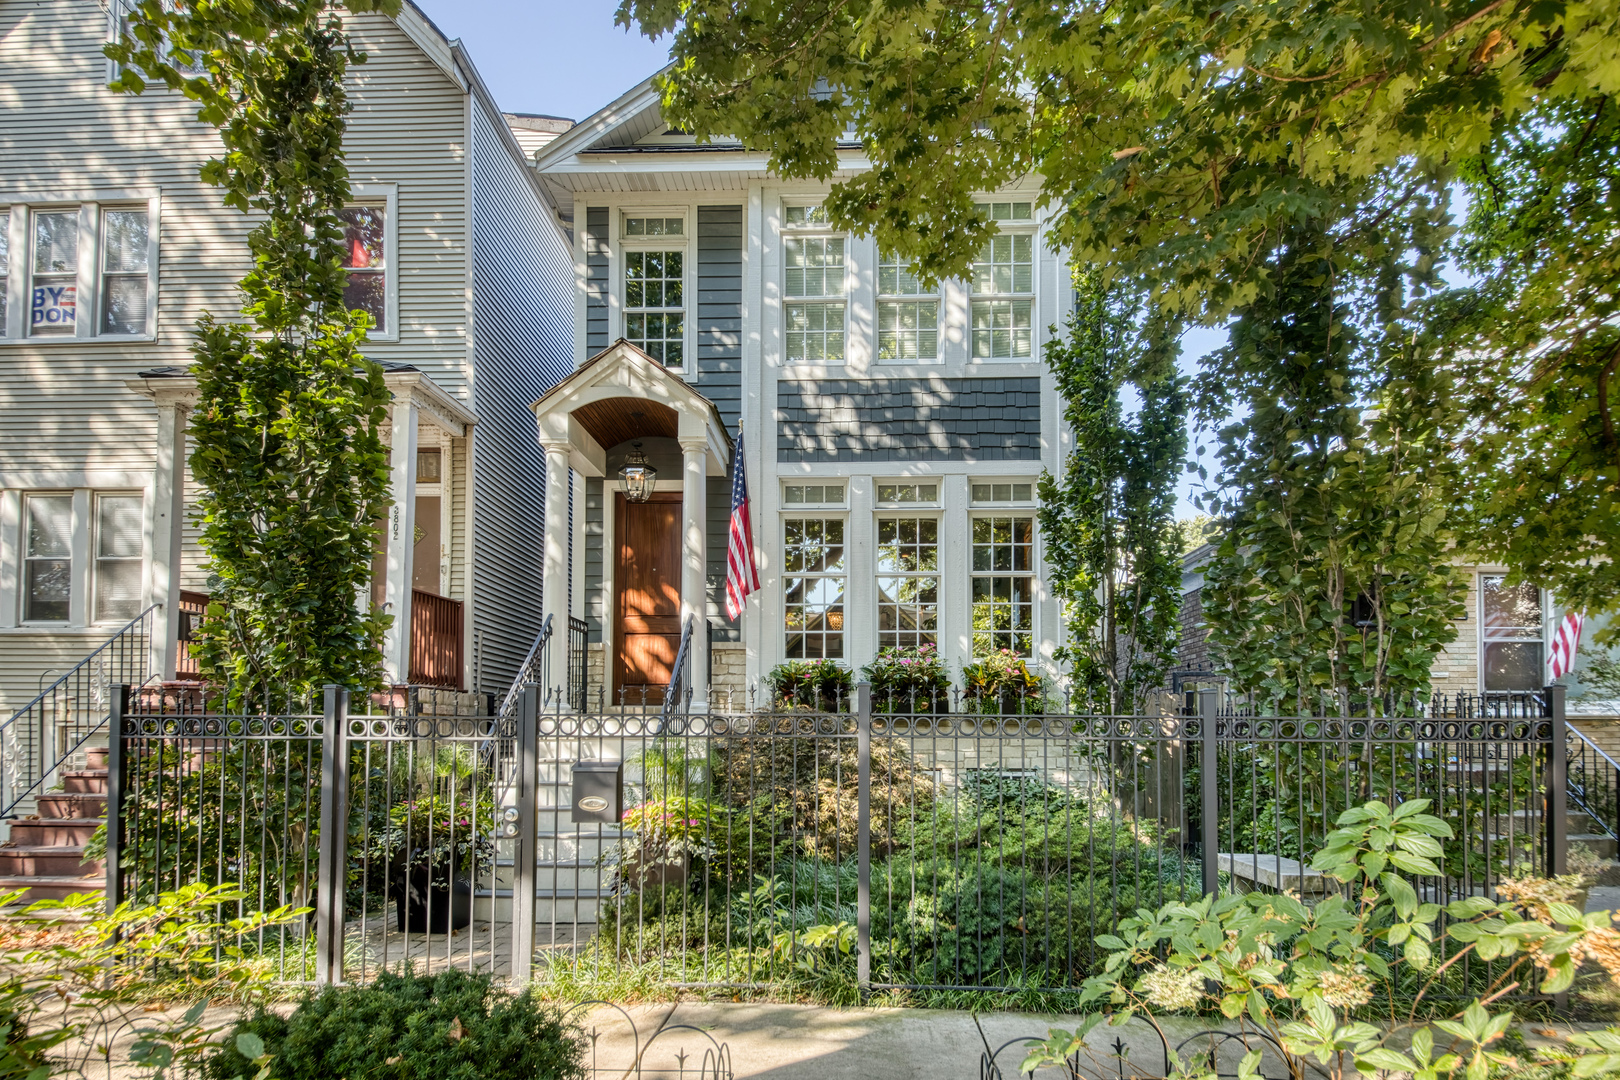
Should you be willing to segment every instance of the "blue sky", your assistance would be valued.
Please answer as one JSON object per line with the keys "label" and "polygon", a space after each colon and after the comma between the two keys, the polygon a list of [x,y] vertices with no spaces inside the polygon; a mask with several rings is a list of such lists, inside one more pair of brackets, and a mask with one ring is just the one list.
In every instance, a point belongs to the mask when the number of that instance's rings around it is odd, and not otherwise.
{"label": "blue sky", "polygon": [[[657,43],[613,25],[616,0],[543,0],[539,3],[519,3],[514,0],[415,0],[449,38],[460,38],[500,106],[506,111],[539,113],[582,120],[661,67],[667,58],[667,39]],[[1198,328],[1184,338],[1183,370],[1192,373],[1198,357],[1224,342],[1225,332]],[[1180,482],[1178,517],[1198,513],[1190,498],[1201,482],[1190,472]]]}

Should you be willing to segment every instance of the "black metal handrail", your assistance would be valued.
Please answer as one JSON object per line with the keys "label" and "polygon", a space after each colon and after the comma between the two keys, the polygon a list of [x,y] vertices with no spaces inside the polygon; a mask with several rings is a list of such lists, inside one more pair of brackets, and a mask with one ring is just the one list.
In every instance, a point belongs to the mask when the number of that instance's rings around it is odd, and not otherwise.
{"label": "black metal handrail", "polygon": [[661,713],[661,720],[666,721],[674,715],[684,700],[689,700],[689,695],[686,688],[687,670],[690,665],[690,652],[695,623],[695,617],[689,617],[683,629],[682,636],[672,668],[669,682],[666,687]]}
{"label": "black metal handrail", "polygon": [[110,711],[112,688],[122,684],[143,687],[155,677],[151,662],[154,613],[164,605],[160,603],[149,606],[37,695],[34,699],[0,724],[0,817],[11,817],[20,802],[39,791],[88,740],[107,726]]}
{"label": "black metal handrail", "polygon": [[588,674],[587,661],[589,627],[583,619],[571,616],[568,620],[567,684],[566,699],[570,707],[582,712],[586,707]]}
{"label": "black metal handrail", "polygon": [[1568,742],[1568,767],[1566,773],[1568,796],[1572,807],[1577,807],[1611,839],[1620,839],[1620,765],[1577,727],[1570,725],[1567,732],[1576,737]]}

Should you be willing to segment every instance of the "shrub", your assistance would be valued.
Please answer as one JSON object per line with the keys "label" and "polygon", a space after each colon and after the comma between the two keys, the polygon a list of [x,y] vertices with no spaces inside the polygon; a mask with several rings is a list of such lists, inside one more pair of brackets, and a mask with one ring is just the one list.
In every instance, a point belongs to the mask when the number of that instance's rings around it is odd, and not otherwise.
{"label": "shrub", "polygon": [[306,997],[290,1016],[283,1018],[262,1009],[243,1022],[206,1062],[209,1080],[231,1080],[257,1071],[237,1047],[234,1034],[257,1035],[271,1059],[271,1073],[279,1080],[330,1080],[334,1078],[385,1077],[391,1080],[571,1080],[584,1077],[582,1044],[551,1009],[542,1006],[529,991],[512,998],[494,988],[489,978],[451,969],[435,975],[381,973],[369,986],[333,988]]}
{"label": "shrub", "polygon": [[773,668],[766,677],[772,696],[773,707],[779,709],[807,709],[826,712],[849,712],[852,706],[853,690],[853,673],[846,667],[829,658],[801,661],[788,661]]}
{"label": "shrub", "polygon": [[876,658],[861,669],[863,677],[871,684],[874,713],[944,713],[949,711],[949,679],[944,662],[933,645],[923,645],[913,648],[887,647],[880,649]]}

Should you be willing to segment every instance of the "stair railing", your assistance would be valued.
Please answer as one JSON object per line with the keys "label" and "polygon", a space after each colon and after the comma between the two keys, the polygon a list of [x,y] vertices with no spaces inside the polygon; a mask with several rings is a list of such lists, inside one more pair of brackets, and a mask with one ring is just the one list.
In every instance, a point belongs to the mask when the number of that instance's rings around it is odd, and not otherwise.
{"label": "stair railing", "polygon": [[548,616],[495,713],[489,738],[480,747],[480,755],[486,766],[492,769],[503,793],[510,787],[516,766],[516,734],[517,712],[522,692],[526,686],[536,685],[545,690],[550,668],[549,645],[553,635],[553,616]]}
{"label": "stair railing", "polygon": [[1577,727],[1568,724],[1566,731],[1576,737],[1568,741],[1566,780],[1567,796],[1571,807],[1577,807],[1598,826],[1602,833],[1612,839],[1620,840],[1620,765]]}
{"label": "stair railing", "polygon": [[690,694],[687,686],[691,644],[694,631],[695,619],[690,616],[685,624],[672,670],[670,680],[666,687],[662,706],[659,730],[664,731],[669,720],[690,701]]}
{"label": "stair railing", "polygon": [[106,640],[0,725],[0,817],[13,817],[20,802],[44,790],[51,779],[95,735],[107,726],[114,694],[119,686],[143,687],[162,673],[152,670],[152,638],[158,604],[153,604]]}

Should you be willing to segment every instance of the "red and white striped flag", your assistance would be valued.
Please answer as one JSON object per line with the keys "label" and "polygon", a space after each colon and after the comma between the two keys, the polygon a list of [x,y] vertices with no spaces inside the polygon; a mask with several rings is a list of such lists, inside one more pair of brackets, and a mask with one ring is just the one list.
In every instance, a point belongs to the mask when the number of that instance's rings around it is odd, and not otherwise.
{"label": "red and white striped flag", "polygon": [[746,481],[742,430],[740,424],[733,457],[733,480],[727,562],[726,603],[728,617],[734,621],[742,614],[746,596],[760,588],[751,533],[749,499]]}
{"label": "red and white striped flag", "polygon": [[1571,611],[1567,613],[1559,623],[1552,640],[1549,652],[1549,681],[1555,681],[1572,669],[1575,656],[1579,646],[1584,620],[1583,614]]}

